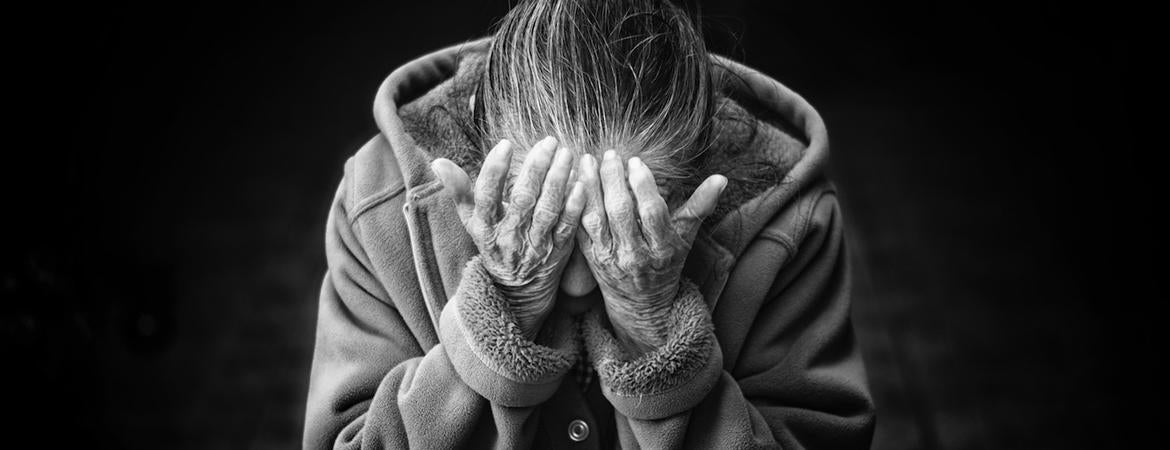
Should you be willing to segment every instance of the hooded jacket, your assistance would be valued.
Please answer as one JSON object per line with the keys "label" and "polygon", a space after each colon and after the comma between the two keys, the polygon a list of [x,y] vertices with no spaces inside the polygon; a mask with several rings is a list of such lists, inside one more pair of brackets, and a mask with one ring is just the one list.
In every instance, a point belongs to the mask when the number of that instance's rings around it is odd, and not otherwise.
{"label": "hooded jacket", "polygon": [[[469,131],[470,101],[490,39],[482,39],[440,50],[403,65],[388,76],[376,96],[374,112],[380,132],[349,159],[329,214],[326,236],[328,270],[322,286],[304,434],[304,448],[450,448],[454,447],[657,448],[868,448],[873,433],[874,411],[863,363],[850,323],[850,274],[836,192],[822,173],[828,153],[827,133],[820,117],[805,100],[776,81],[738,63],[712,55],[714,66],[741,81],[720,93],[715,144],[706,167],[725,174],[747,161],[765,161],[784,176],[777,183],[739,182],[732,176],[715,214],[706,221],[686,261],[683,287],[672,311],[666,344],[634,360],[625,354],[596,309],[576,319],[555,311],[534,340],[526,339],[475,256],[476,249],[456,215],[453,202],[428,168],[432,159],[445,156],[475,173],[483,153]],[[573,368],[590,365],[598,376],[582,384]]]}

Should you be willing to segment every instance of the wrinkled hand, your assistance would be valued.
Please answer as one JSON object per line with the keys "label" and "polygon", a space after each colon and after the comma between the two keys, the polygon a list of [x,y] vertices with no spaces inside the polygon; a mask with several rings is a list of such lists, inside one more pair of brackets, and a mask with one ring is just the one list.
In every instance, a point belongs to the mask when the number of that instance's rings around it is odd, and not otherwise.
{"label": "wrinkled hand", "polygon": [[628,177],[621,161],[613,151],[607,151],[598,170],[596,161],[588,155],[582,157],[580,177],[587,199],[578,243],[602,292],[607,313],[616,336],[630,352],[639,355],[665,343],[668,316],[680,286],[682,268],[703,219],[714,211],[718,198],[727,182],[724,176],[714,175],[706,179],[685,203],[672,214],[658,191],[653,174],[637,157],[629,159]]}
{"label": "wrinkled hand", "polygon": [[511,144],[505,140],[496,145],[485,158],[473,192],[469,177],[457,164],[445,159],[436,159],[432,164],[432,169],[445,187],[453,194],[460,219],[479,250],[481,262],[509,303],[520,327],[527,337],[533,338],[552,308],[563,269],[573,247],[572,242],[584,204],[583,186],[573,180],[574,154],[566,148],[557,149],[556,139],[549,137],[536,144],[527,155],[513,186],[508,203],[501,202],[512,156]]}

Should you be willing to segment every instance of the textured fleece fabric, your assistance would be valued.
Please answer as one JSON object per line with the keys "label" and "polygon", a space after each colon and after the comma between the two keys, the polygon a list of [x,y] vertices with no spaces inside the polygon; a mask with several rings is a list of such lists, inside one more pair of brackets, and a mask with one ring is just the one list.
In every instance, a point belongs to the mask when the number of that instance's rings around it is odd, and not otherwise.
{"label": "textured fleece fabric", "polygon": [[[308,395],[304,444],[306,448],[598,447],[597,432],[583,442],[536,440],[542,436],[565,436],[568,417],[610,417],[584,408],[582,396],[566,395],[571,365],[584,358],[597,369],[612,423],[593,424],[594,430],[614,429],[623,448],[868,448],[874,426],[873,405],[849,317],[850,277],[835,190],[822,175],[828,152],[827,135],[821,118],[803,99],[766,75],[714,55],[715,64],[738,80],[721,94],[715,146],[702,170],[734,174],[715,216],[707,220],[686,262],[684,283],[670,317],[668,343],[633,360],[620,349],[600,311],[587,313],[579,329],[573,319],[555,311],[533,342],[525,339],[475,256],[475,248],[455,214],[452,200],[430,173],[429,162],[442,155],[476,173],[483,152],[470,125],[469,101],[489,40],[481,39],[426,55],[395,70],[379,89],[374,110],[380,132],[349,160],[329,215],[326,233],[327,272],[321,291],[315,351]],[[736,177],[746,160],[760,176]]]}
{"label": "textured fleece fabric", "polygon": [[692,408],[701,401],[719,377],[722,357],[721,352],[715,347],[713,329],[702,295],[694,284],[684,279],[679,295],[670,312],[666,342],[656,349],[636,359],[631,358],[619,344],[602,319],[602,312],[595,309],[588,312],[582,327],[589,356],[601,379],[604,394],[618,412],[630,418],[643,419],[663,419]]}
{"label": "textured fleece fabric", "polygon": [[445,308],[442,317],[442,341],[448,345],[456,371],[477,392],[494,402],[508,406],[532,406],[540,403],[549,397],[559,386],[561,379],[578,359],[578,334],[571,319],[561,314],[553,315],[536,340],[550,345],[546,346],[526,339],[507,305],[507,300],[499,293],[479,258],[475,255],[468,263],[456,295],[456,309]]}

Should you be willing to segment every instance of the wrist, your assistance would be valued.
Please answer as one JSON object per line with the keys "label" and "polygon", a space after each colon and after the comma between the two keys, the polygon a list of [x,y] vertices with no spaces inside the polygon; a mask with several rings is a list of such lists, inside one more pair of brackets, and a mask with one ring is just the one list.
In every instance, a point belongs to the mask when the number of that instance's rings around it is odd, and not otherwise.
{"label": "wrist", "polygon": [[669,303],[663,302],[652,305],[642,304],[637,308],[629,308],[630,305],[640,304],[635,301],[625,300],[606,302],[606,314],[615,337],[627,353],[636,358],[662,345],[666,340],[669,309]]}
{"label": "wrist", "polygon": [[525,337],[530,340],[534,340],[541,328],[545,320],[551,312],[553,303],[550,295],[532,293],[530,289],[519,289],[504,285],[497,284],[497,290],[503,295],[514,318],[517,326]]}
{"label": "wrist", "polygon": [[648,342],[647,338],[636,336],[636,332],[632,333],[627,328],[617,324],[611,319],[611,326],[615,339],[619,345],[631,359],[638,359],[643,355],[654,350],[657,346]]}

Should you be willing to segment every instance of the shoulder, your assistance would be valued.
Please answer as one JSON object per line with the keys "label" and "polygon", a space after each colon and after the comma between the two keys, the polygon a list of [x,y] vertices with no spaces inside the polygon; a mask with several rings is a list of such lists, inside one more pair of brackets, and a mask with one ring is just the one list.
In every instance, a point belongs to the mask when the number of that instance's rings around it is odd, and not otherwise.
{"label": "shoulder", "polygon": [[340,187],[339,197],[350,221],[355,220],[369,210],[390,200],[401,197],[405,190],[405,182],[397,160],[389,143],[382,134],[378,134],[365,143],[345,164],[343,180]]}
{"label": "shoulder", "polygon": [[[346,161],[343,176],[330,212],[326,243],[327,251],[341,256],[342,263],[347,258],[356,258],[367,272],[375,276],[390,294],[409,292],[418,282],[413,261],[413,252],[407,219],[403,212],[408,196],[406,183],[400,168],[400,162],[395,156],[390,143],[381,134],[372,138]],[[391,296],[399,307],[411,296]],[[330,261],[331,268],[336,264]]]}
{"label": "shoulder", "polygon": [[775,214],[761,230],[757,237],[776,241],[788,248],[790,252],[795,252],[802,247],[817,246],[826,239],[842,234],[844,229],[837,188],[827,179],[822,177],[794,195],[792,200]]}
{"label": "shoulder", "polygon": [[402,211],[407,199],[407,188],[400,164],[393,152],[391,145],[380,133],[369,140],[344,163],[344,175],[339,184],[330,215],[330,229],[351,235],[352,245],[373,257],[378,253],[409,248],[408,227]]}

